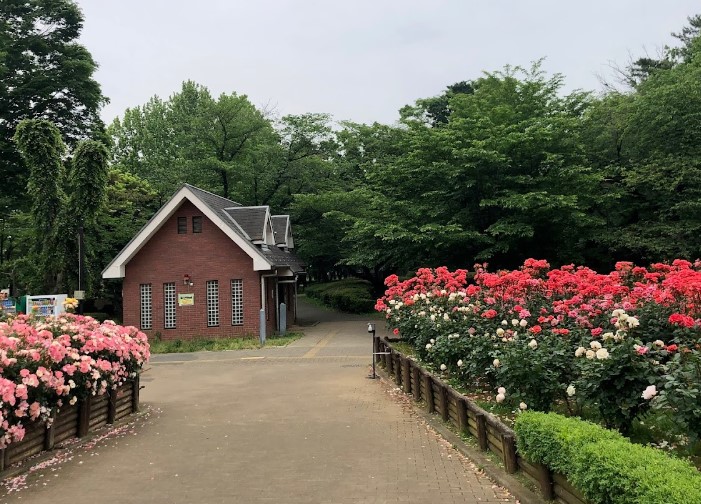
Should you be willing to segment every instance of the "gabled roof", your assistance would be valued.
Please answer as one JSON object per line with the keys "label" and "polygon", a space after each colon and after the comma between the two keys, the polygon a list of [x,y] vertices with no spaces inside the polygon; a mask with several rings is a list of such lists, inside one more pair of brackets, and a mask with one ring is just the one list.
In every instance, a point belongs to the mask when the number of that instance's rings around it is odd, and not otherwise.
{"label": "gabled roof", "polygon": [[[304,271],[303,263],[296,257],[281,250],[272,243],[272,224],[268,207],[248,207],[185,183],[156,213],[111,262],[102,272],[103,278],[124,278],[126,265],[148,241],[177,210],[184,201],[189,201],[246,253],[253,259],[253,270],[262,271],[285,267],[295,272]],[[261,247],[256,244],[266,244]]]}
{"label": "gabled roof", "polygon": [[270,217],[271,218],[275,240],[276,245],[284,246],[288,246],[289,220],[290,222],[289,215],[275,215]]}
{"label": "gabled roof", "polygon": [[257,241],[263,242],[265,239],[265,228],[268,217],[269,210],[267,206],[243,207],[238,207],[226,208],[224,211],[239,224],[239,225],[254,242]]}

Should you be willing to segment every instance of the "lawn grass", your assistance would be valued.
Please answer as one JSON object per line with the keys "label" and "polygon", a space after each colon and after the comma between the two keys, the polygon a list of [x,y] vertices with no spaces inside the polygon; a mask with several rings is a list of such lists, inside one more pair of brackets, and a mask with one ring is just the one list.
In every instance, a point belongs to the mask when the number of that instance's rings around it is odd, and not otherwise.
{"label": "lawn grass", "polygon": [[[240,337],[236,338],[231,338],[211,339],[199,338],[191,340],[169,340],[149,339],[150,349],[152,354],[176,353],[182,353],[202,351],[216,351],[258,349],[262,348],[257,337]],[[266,339],[265,347],[274,347],[285,346],[303,336],[302,332],[295,332],[280,336],[273,336]]]}

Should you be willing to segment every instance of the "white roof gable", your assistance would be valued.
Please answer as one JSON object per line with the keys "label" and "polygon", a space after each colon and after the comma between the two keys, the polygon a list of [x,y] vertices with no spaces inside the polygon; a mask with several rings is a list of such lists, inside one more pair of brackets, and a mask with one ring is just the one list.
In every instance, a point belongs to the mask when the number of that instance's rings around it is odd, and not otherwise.
{"label": "white roof gable", "polygon": [[176,211],[185,200],[189,201],[247,254],[253,259],[253,269],[257,271],[270,270],[273,266],[257,247],[248,240],[243,231],[232,219],[226,220],[201,200],[191,186],[185,185],[162,207],[132,239],[102,272],[102,278],[124,278],[126,265],[155,234]]}

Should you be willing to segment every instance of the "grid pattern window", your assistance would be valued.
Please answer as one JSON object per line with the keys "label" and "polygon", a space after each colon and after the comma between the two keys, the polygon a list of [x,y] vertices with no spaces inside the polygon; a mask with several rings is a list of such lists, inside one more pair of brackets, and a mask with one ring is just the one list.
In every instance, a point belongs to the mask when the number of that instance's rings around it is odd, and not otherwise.
{"label": "grid pattern window", "polygon": [[200,216],[193,216],[192,219],[192,232],[195,233],[202,233],[202,217]]}
{"label": "grid pattern window", "polygon": [[178,234],[186,234],[187,232],[187,217],[178,217],[177,220],[177,228]]}
{"label": "grid pattern window", "polygon": [[168,329],[172,329],[176,328],[176,292],[175,283],[164,283],[163,287],[164,289],[164,328]]}
{"label": "grid pattern window", "polygon": [[207,323],[208,327],[214,327],[219,326],[219,286],[217,280],[206,281],[206,293],[207,315]]}
{"label": "grid pattern window", "polygon": [[140,284],[140,325],[141,329],[152,329],[152,289],[151,284]]}
{"label": "grid pattern window", "polygon": [[231,282],[232,315],[232,325],[243,325],[244,312],[243,307],[243,288],[241,279],[233,279]]}

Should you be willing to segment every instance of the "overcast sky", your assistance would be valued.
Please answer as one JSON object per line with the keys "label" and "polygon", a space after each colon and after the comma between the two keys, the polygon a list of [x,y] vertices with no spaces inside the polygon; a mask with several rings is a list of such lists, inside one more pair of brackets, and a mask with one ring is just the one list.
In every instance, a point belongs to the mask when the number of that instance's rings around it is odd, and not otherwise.
{"label": "overcast sky", "polygon": [[574,2],[561,0],[423,0],[115,0],[78,0],[85,17],[82,41],[100,65],[96,77],[111,102],[102,112],[107,123],[127,108],[144,104],[154,93],[165,99],[180,88],[182,81],[190,79],[208,87],[214,94],[234,92],[247,95],[255,105],[273,107],[278,115],[327,111],[337,120],[392,123],[398,118],[398,108],[417,99],[438,94],[450,83],[479,77],[482,71],[498,70],[507,64],[524,65],[545,56],[545,70],[565,74],[567,89],[601,90],[598,76],[611,77],[610,64],[625,65],[631,56],[654,55],[686,24],[686,18],[701,12],[699,0],[591,0]]}

